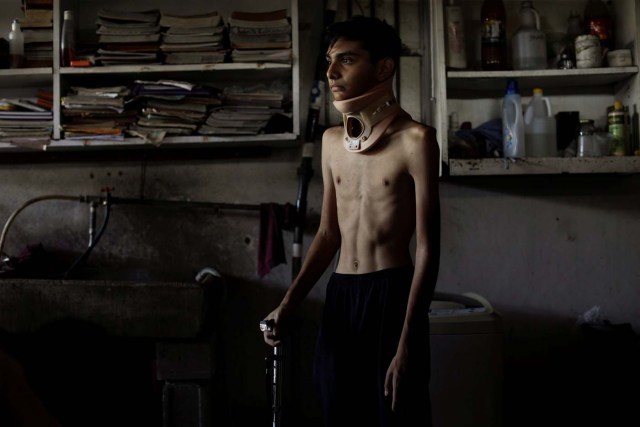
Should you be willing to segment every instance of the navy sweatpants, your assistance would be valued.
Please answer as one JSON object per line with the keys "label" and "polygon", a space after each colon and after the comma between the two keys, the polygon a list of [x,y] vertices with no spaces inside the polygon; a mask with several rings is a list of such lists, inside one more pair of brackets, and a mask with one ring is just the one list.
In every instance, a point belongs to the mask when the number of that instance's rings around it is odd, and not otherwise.
{"label": "navy sweatpants", "polygon": [[314,381],[318,391],[326,427],[350,426],[383,427],[417,426],[426,427],[431,426],[431,415],[428,384],[430,367],[428,312],[419,318],[420,327],[411,348],[409,370],[403,378],[396,412],[391,412],[391,395],[384,397],[384,383],[387,370],[396,352],[404,321],[414,267],[399,267],[366,274],[347,274],[333,273],[327,287],[323,318],[319,334],[314,365]]}

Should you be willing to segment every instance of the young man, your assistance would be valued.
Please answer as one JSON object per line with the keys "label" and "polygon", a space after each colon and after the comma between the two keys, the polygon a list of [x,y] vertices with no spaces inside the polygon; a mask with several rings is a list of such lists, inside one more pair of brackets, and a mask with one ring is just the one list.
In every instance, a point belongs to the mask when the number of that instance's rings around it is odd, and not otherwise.
{"label": "young man", "polygon": [[[327,78],[337,109],[343,113],[344,125],[331,128],[324,133],[322,143],[323,203],[319,228],[300,271],[279,306],[265,318],[274,324],[273,330],[264,332],[264,340],[271,345],[279,345],[291,314],[318,280],[339,250],[337,267],[328,284],[323,317],[317,346],[314,373],[326,426],[430,426],[428,383],[430,366],[428,312],[438,273],[440,246],[440,216],[438,182],[439,150],[434,129],[418,123],[399,107],[394,97],[392,83],[401,50],[401,42],[394,29],[378,19],[360,17],[333,25],[328,29],[331,39],[327,53]],[[415,267],[410,252],[410,244],[414,231],[416,238]]]}

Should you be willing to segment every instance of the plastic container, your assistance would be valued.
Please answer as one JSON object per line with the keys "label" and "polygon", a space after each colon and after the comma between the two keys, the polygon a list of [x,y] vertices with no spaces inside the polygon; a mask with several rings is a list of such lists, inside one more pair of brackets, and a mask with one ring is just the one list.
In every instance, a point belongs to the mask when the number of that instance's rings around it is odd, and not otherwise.
{"label": "plastic container", "polygon": [[445,8],[445,13],[447,28],[446,66],[450,68],[459,69],[463,69],[467,68],[467,61],[465,47],[464,21],[461,7],[455,4],[455,0],[449,0],[448,4]]}
{"label": "plastic container", "polygon": [[623,67],[632,66],[632,58],[630,49],[621,49],[617,50],[609,51],[606,56],[607,60],[607,65],[610,67]]}
{"label": "plastic container", "polygon": [[16,19],[14,19],[11,26],[11,30],[9,34],[10,68],[20,68],[24,66],[24,37],[19,21]]}
{"label": "plastic container", "polygon": [[520,96],[517,81],[510,78],[507,82],[507,88],[503,99],[502,122],[503,144],[503,156],[506,158],[519,158],[525,156],[525,146],[524,123]]}
{"label": "plastic container", "polygon": [[506,69],[506,13],[504,3],[500,0],[484,0],[481,7],[481,65],[483,70],[502,70]]}
{"label": "plastic container", "polygon": [[556,126],[549,99],[543,96],[543,90],[540,88],[534,88],[532,97],[525,110],[524,120],[526,148],[526,155],[529,157],[553,157],[557,156],[556,132]]}
{"label": "plastic container", "polygon": [[596,68],[602,66],[602,52],[599,39],[594,35],[581,35],[576,38],[575,43],[576,65],[578,69],[591,68]]}
{"label": "plastic container", "polygon": [[75,20],[73,11],[65,9],[60,42],[61,44],[61,66],[66,67],[71,66],[71,61],[75,60],[76,57],[75,52],[76,47],[75,36]]}
{"label": "plastic container", "polygon": [[531,1],[522,1],[520,11],[520,27],[514,34],[512,38],[512,52],[513,68],[516,70],[534,70],[547,68],[547,49],[545,33],[540,28],[540,18],[538,12],[534,9]]}

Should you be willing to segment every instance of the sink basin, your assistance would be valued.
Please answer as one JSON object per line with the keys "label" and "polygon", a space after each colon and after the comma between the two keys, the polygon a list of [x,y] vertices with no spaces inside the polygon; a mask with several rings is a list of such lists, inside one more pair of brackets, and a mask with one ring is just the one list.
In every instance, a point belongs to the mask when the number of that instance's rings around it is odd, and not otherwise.
{"label": "sink basin", "polygon": [[103,328],[109,335],[131,337],[166,338],[195,338],[203,328],[207,305],[206,286],[195,283],[173,282],[149,282],[90,280],[0,279],[0,328],[11,333],[27,333],[36,331],[43,326],[51,322],[62,319],[74,319],[93,323]]}

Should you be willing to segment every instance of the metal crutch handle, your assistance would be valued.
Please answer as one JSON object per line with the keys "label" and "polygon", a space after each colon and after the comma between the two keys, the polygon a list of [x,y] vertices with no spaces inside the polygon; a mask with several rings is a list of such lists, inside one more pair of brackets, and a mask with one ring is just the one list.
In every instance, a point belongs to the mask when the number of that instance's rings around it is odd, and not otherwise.
{"label": "metal crutch handle", "polygon": [[[281,391],[279,386],[281,379],[282,349],[278,346],[273,346],[273,355],[265,357],[265,360],[271,364],[271,373],[270,378],[272,418],[272,427],[280,427],[281,423]],[[267,320],[262,320],[260,323],[260,330],[263,332],[268,331],[272,331],[275,323],[272,319]]]}

